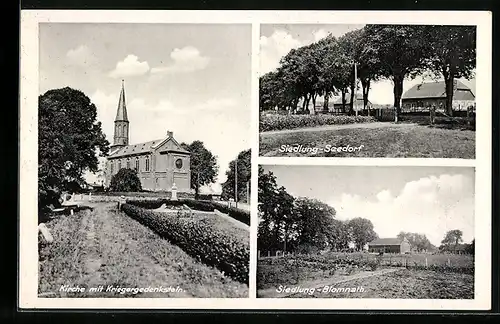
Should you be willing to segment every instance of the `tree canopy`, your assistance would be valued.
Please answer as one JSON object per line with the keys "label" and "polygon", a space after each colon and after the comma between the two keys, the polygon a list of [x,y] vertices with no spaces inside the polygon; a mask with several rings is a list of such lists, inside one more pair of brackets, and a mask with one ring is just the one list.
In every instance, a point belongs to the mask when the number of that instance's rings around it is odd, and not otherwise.
{"label": "tree canopy", "polygon": [[101,123],[97,119],[97,108],[83,92],[65,86],[65,88],[50,90],[39,97],[38,104],[38,183],[38,195],[39,211],[51,204],[56,204],[62,191],[68,190],[71,185],[73,189],[75,183],[80,185],[84,183],[83,175],[85,171],[98,172],[98,156],[106,156],[109,150],[109,144],[102,131]]}
{"label": "tree canopy", "polygon": [[205,147],[202,141],[197,140],[190,143],[192,144],[181,143],[182,147],[191,153],[190,161],[191,175],[191,188],[195,190],[195,199],[198,199],[200,188],[204,185],[214,183],[218,173],[217,157]]}
{"label": "tree canopy", "polygon": [[235,166],[237,162],[237,166],[238,178],[237,176],[238,201],[243,201],[249,203],[251,197],[247,197],[247,187],[250,192],[251,166],[251,150],[249,149],[239,153],[236,159],[229,163],[229,168],[226,172],[227,179],[222,185],[222,196],[224,199],[235,198],[234,192],[235,190]]}
{"label": "tree canopy", "polygon": [[142,190],[140,179],[139,179],[135,170],[126,168],[121,168],[116,174],[112,176],[110,183],[110,188],[109,186],[110,191],[119,192],[138,192]]}

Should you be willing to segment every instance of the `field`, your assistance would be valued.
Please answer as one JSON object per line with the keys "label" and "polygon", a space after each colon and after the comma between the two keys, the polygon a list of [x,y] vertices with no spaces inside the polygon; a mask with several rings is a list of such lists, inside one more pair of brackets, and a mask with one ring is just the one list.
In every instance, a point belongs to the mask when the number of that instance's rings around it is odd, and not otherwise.
{"label": "field", "polygon": [[[257,296],[262,297],[293,297],[372,298],[473,298],[474,292],[474,260],[472,256],[466,255],[451,255],[443,254],[439,255],[425,254],[399,255],[385,255],[381,257],[374,254],[362,253],[330,253],[323,255],[305,255],[259,258],[257,268]],[[282,294],[275,294],[279,286],[300,287],[307,289],[308,293]],[[362,287],[363,291],[350,292],[344,290],[353,287]],[[322,290],[326,286],[334,288],[333,292]]]}
{"label": "field", "polygon": [[[396,158],[400,157],[423,158],[466,158],[471,159],[475,158],[475,132],[471,130],[449,129],[444,128],[402,123],[397,125],[390,123],[370,123],[368,124],[331,126],[327,129],[307,130],[298,130],[264,133],[260,134],[259,152],[261,156],[315,156],[338,157],[387,157]],[[299,153],[279,151],[285,145],[318,148],[318,152],[310,151],[306,153]],[[338,147],[344,146],[359,147],[363,145],[362,149],[351,152],[324,152],[327,145]]]}
{"label": "field", "polygon": [[[177,245],[168,240],[161,238],[157,233],[116,209],[116,203],[92,203],[93,210],[86,210],[67,216],[61,215],[45,223],[54,237],[54,243],[47,245],[41,245],[39,251],[39,297],[211,297],[229,298],[248,296],[248,286],[222,273],[219,269],[208,265],[193,257]],[[202,222],[229,232],[235,236],[244,235],[248,241],[248,232],[244,233],[230,223],[213,215],[193,212],[193,217],[197,217]],[[110,286],[117,288],[153,288],[148,292],[121,291],[105,291]],[[84,292],[70,292],[60,287],[86,288]],[[89,288],[103,286],[103,291],[89,292]]]}

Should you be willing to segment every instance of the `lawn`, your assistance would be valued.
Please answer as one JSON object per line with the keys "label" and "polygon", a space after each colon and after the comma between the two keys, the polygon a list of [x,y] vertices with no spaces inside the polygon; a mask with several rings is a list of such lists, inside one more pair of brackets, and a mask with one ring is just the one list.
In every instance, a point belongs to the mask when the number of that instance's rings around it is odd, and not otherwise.
{"label": "lawn", "polygon": [[[470,130],[450,129],[417,125],[407,125],[403,127],[386,127],[333,129],[327,130],[288,132],[268,134],[261,133],[259,146],[260,156],[315,156],[338,157],[389,157],[396,158],[400,157],[423,158],[462,158],[475,159],[475,132]],[[307,153],[296,153],[280,152],[280,148],[287,145],[295,147],[300,145],[310,148],[319,148],[318,152],[311,151]],[[328,145],[334,147],[349,146],[362,148],[351,152],[324,152]]]}
{"label": "lawn", "polygon": [[[85,210],[70,216],[57,217],[46,224],[54,238],[54,243],[40,247],[39,276],[39,296],[44,297],[204,297],[228,298],[235,297],[248,297],[248,286],[223,275],[218,269],[206,265],[190,256],[179,247],[162,238],[148,228],[117,210],[114,203],[94,204],[94,211]],[[154,288],[156,292],[140,292],[134,295],[133,291],[122,293],[105,291],[108,286],[124,288]],[[66,292],[59,289],[64,286],[87,288],[84,292]],[[90,288],[104,286],[103,292],[89,292]]]}

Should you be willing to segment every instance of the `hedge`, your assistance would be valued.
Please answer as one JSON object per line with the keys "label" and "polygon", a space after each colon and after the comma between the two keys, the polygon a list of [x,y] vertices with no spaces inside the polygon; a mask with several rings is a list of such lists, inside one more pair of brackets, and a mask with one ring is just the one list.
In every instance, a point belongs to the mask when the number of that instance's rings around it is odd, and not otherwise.
{"label": "hedge", "polygon": [[260,132],[308,127],[312,127],[324,125],[335,125],[360,123],[376,122],[375,118],[371,116],[356,116],[317,114],[319,115],[269,115],[261,114],[259,124],[259,130]]}
{"label": "hedge", "polygon": [[161,236],[183,249],[186,253],[208,265],[216,267],[226,275],[231,277],[243,283],[248,284],[249,278],[249,247],[247,243],[238,240],[217,228],[204,223],[197,222],[196,219],[187,218],[169,217],[164,214],[138,207],[131,204],[123,204],[122,209],[127,215],[153,230]]}
{"label": "hedge", "polygon": [[250,212],[245,210],[224,206],[223,204],[210,201],[203,201],[188,199],[182,199],[174,201],[166,199],[149,200],[145,199],[141,200],[137,200],[127,200],[126,203],[130,204],[147,209],[155,209],[161,207],[163,203],[168,206],[178,206],[184,204],[191,208],[195,210],[212,212],[216,209],[223,213],[225,213],[229,216],[235,219],[248,225],[250,225]]}

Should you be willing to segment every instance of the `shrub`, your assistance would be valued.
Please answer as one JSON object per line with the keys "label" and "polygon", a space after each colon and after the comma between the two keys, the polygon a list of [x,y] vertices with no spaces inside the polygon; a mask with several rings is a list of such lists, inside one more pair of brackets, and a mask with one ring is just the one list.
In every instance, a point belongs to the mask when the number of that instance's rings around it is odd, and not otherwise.
{"label": "shrub", "polygon": [[312,127],[324,125],[334,125],[358,123],[374,122],[375,118],[371,116],[347,116],[343,115],[339,116],[319,114],[317,115],[260,115],[259,128],[260,132],[277,130],[301,128],[306,127]]}
{"label": "shrub", "polygon": [[140,179],[139,179],[135,170],[125,168],[121,168],[116,174],[112,176],[110,183],[110,191],[129,192],[137,192],[142,190]]}
{"label": "shrub", "polygon": [[228,207],[221,204],[214,203],[215,209],[216,209],[223,213],[224,213],[233,218],[245,224],[250,225],[250,212],[245,210],[239,209],[232,207]]}
{"label": "shrub", "polygon": [[249,276],[249,248],[248,243],[237,240],[232,236],[223,231],[204,223],[197,222],[195,218],[186,218],[168,217],[161,213],[158,213],[129,204],[124,204],[121,209],[128,215],[156,232],[162,237],[167,239],[181,248],[191,256],[200,260],[206,264],[216,267],[222,271],[227,275],[241,282],[248,284]]}

